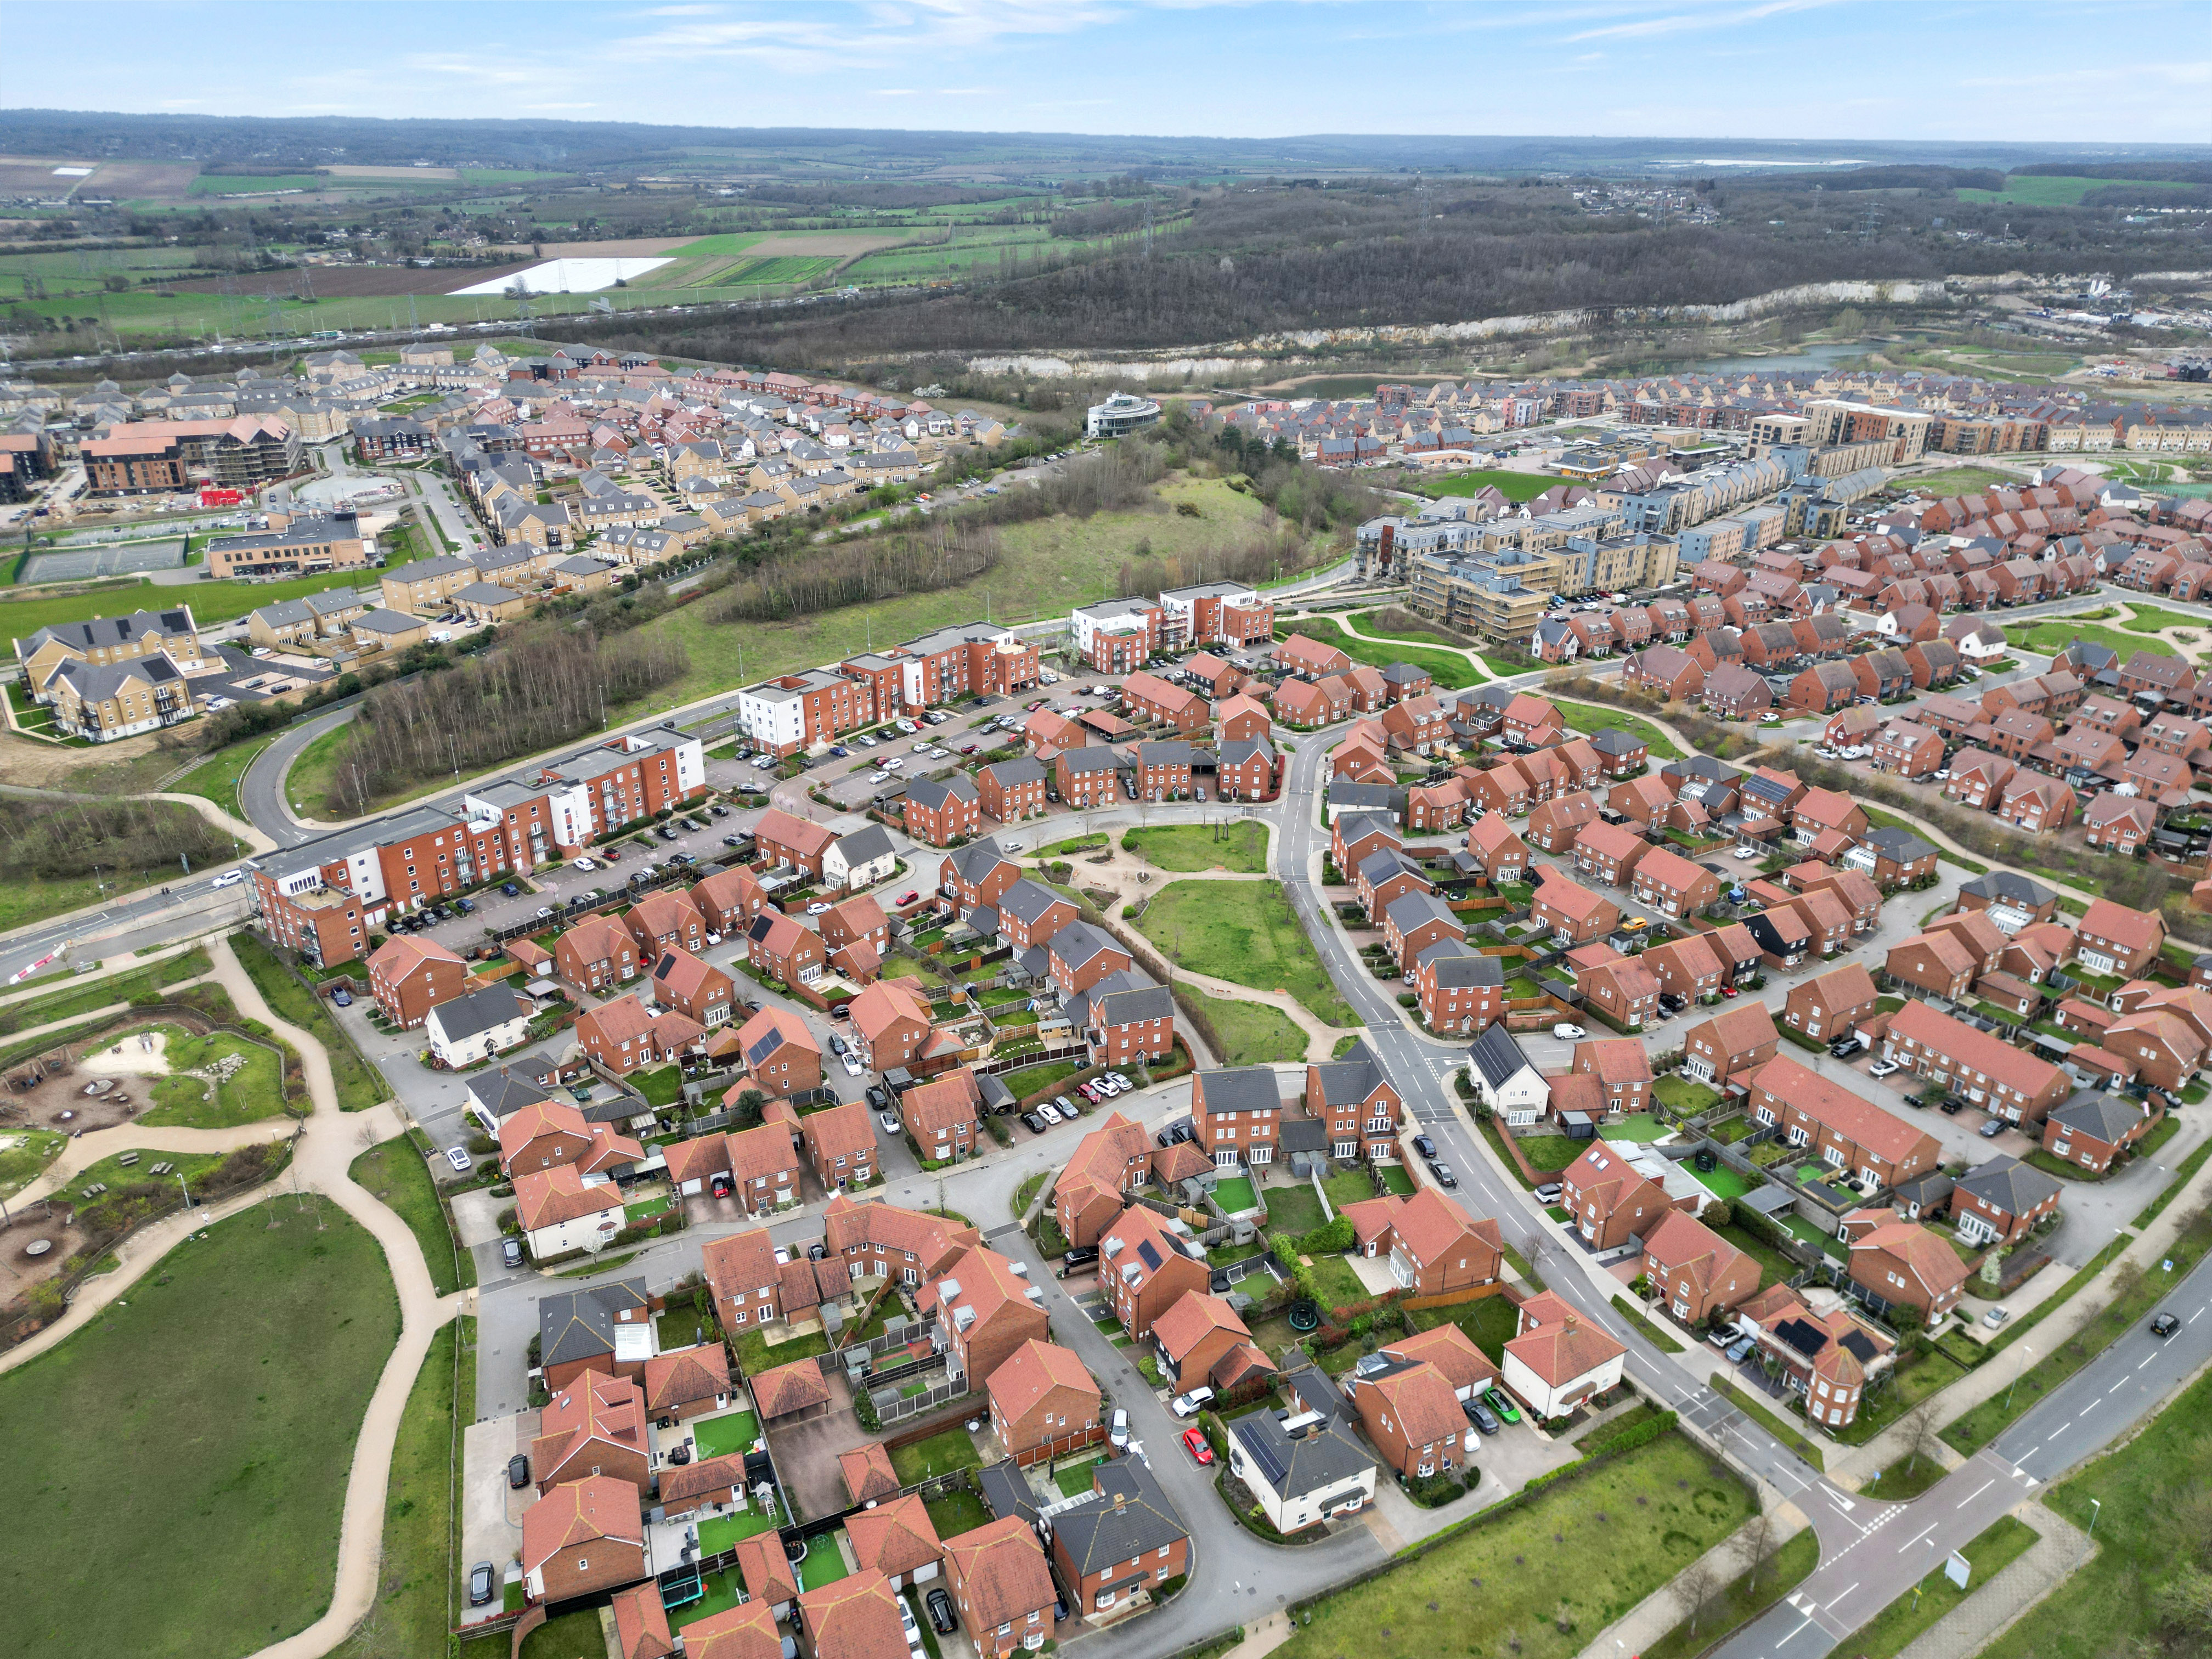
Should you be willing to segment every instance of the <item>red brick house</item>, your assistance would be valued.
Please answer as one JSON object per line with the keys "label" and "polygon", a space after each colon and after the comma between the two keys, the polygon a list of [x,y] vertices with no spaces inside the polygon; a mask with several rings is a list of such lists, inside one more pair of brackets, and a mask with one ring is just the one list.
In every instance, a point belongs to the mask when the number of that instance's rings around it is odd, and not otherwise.
{"label": "red brick house", "polygon": [[653,964],[647,982],[654,1003],[664,1009],[674,1009],[709,1030],[730,1020],[735,1005],[733,983],[728,975],[685,950],[666,950]]}
{"label": "red brick house", "polygon": [[980,793],[975,782],[965,775],[957,773],[945,781],[917,777],[908,783],[903,800],[903,827],[909,838],[928,846],[941,848],[981,833],[982,811]]}
{"label": "red brick house", "polygon": [[1555,872],[1537,889],[1531,907],[1531,919],[1550,930],[1557,942],[1569,945],[1581,945],[1609,933],[1620,923],[1620,908]]}
{"label": "red brick house", "polygon": [[1064,1237],[1077,1247],[1091,1245],[1121,1213],[1127,1197],[1144,1187],[1152,1170],[1153,1146],[1142,1125],[1116,1110],[1080,1141],[1054,1182],[1054,1218]]}
{"label": "red brick house", "polygon": [[787,1097],[820,1087],[822,1080],[822,1050],[804,1021],[793,1011],[766,1005],[738,1029],[737,1040],[745,1073],[757,1087],[774,1097]]}
{"label": "red brick house", "polygon": [[1950,1206],[1954,1225],[1968,1244],[2012,1244],[2058,1210],[2061,1188],[2057,1179],[2009,1156],[1999,1156],[1956,1178]]}
{"label": "red brick house", "polygon": [[669,1063],[687,1053],[704,1050],[706,1030],[679,1012],[650,1014],[634,994],[585,1012],[574,1025],[576,1038],[591,1062],[617,1077],[641,1068]]}
{"label": "red brick house", "polygon": [[1857,1022],[1875,1013],[1879,994],[1865,966],[1852,961],[1793,985],[1786,999],[1781,1024],[1807,1037],[1827,1043],[1848,1033]]}
{"label": "red brick house", "polygon": [[2066,1099],[2073,1088],[2063,1069],[1919,1001],[1909,1000],[1893,1018],[1883,1040],[1883,1055],[1963,1096],[1969,1102],[2018,1127],[2039,1127],[2050,1109]]}
{"label": "red brick house", "polygon": [[1572,1053],[1573,1072],[1595,1078],[1601,1086],[1607,1115],[1616,1116],[1643,1111],[1649,1106],[1654,1079],[1649,1054],[1642,1040],[1629,1038],[1603,1038],[1577,1042]]}
{"label": "red brick house", "polygon": [[768,896],[751,870],[741,866],[720,871],[702,879],[690,890],[692,901],[706,918],[713,932],[725,935],[738,933],[765,908],[770,908]]}
{"label": "red brick house", "polygon": [[559,978],[574,990],[593,995],[606,994],[615,987],[635,978],[641,967],[639,944],[623,925],[607,916],[592,916],[564,931],[556,941],[555,959]]}
{"label": "red brick house", "polygon": [[706,919],[685,891],[670,889],[649,894],[629,911],[623,920],[638,945],[641,958],[648,961],[661,952],[678,949],[696,954],[707,949],[706,935],[709,930]]}
{"label": "red brick house", "polygon": [[1218,1167],[1272,1163],[1284,1113],[1273,1071],[1263,1066],[1249,1066],[1194,1073],[1192,1080],[1192,1117],[1199,1146]]}
{"label": "red brick house", "polygon": [[533,1603],[564,1601],[627,1584],[645,1577],[644,1529],[636,1486],[611,1475],[592,1475],[555,1487],[524,1511],[520,1556],[526,1593]]}
{"label": "red brick house", "polygon": [[1100,1281],[1125,1333],[1134,1340],[1148,1337],[1155,1322],[1185,1293],[1207,1291],[1211,1273],[1202,1255],[1192,1255],[1152,1211],[1140,1205],[1127,1208],[1100,1237]]}
{"label": "red brick house", "polygon": [[1719,897],[1720,879],[1701,866],[1666,847],[1655,847],[1635,864],[1630,891],[1638,902],[1673,920],[1687,920]]}
{"label": "red brick house", "polygon": [[1529,815],[1527,840],[1532,844],[1558,857],[1571,853],[1583,828],[1598,822],[1598,805],[1588,793],[1579,790],[1545,801],[1534,807]]}
{"label": "red brick house", "polygon": [[1685,1212],[1669,1210],[1644,1237],[1644,1269],[1655,1299],[1684,1326],[1699,1326],[1732,1309],[1760,1289],[1760,1267],[1756,1259],[1733,1246]]}
{"label": "red brick house", "polygon": [[1884,1188],[1893,1188],[1939,1166],[1942,1150],[1935,1137],[1809,1070],[1790,1057],[1779,1055],[1751,1077],[1747,1106],[1754,1124],[1778,1126],[1789,1144],[1802,1147],[1833,1166],[1874,1178]]}
{"label": "red brick house", "polygon": [[1850,1279],[1881,1313],[1900,1304],[1918,1308],[1930,1325],[1954,1307],[1966,1279],[1966,1268],[1948,1242],[1925,1227],[1899,1221],[1878,1225],[1849,1243]]}
{"label": "red brick house", "polygon": [[371,991],[377,1006],[385,1017],[404,1030],[420,1026],[433,1007],[463,995],[468,990],[469,969],[460,957],[434,940],[407,935],[394,935],[368,959]]}
{"label": "red brick house", "polygon": [[786,985],[807,983],[821,975],[827,959],[821,938],[792,917],[769,911],[756,918],[747,931],[744,950],[744,957],[754,968]]}
{"label": "red brick house", "polygon": [[1567,958],[1574,971],[1577,986],[1589,1002],[1625,1029],[1636,1031],[1656,1016],[1662,984],[1640,957],[1626,957],[1600,940],[1571,951]]}
{"label": "red brick house", "polygon": [[1597,1251],[1614,1249],[1644,1233],[1671,1206],[1663,1188],[1633,1170],[1624,1154],[1609,1142],[1595,1140],[1561,1174],[1559,1206],[1568,1211],[1582,1239]]}
{"label": "red brick house", "polygon": [[1059,1595],[1036,1531],[1018,1516],[1009,1516],[944,1540],[945,1563],[949,1590],[979,1659],[1004,1659],[1018,1651],[1036,1650],[1051,1636]]}
{"label": "red brick house", "polygon": [[1146,671],[1129,675],[1121,684],[1121,708],[1131,720],[1164,722],[1180,732],[1195,732],[1206,725],[1209,713],[1208,700],[1195,692],[1173,685]]}
{"label": "red brick house", "polygon": [[1015,822],[1047,811],[1047,774],[1042,763],[1030,755],[981,768],[974,777],[981,811],[1000,823]]}
{"label": "red brick house", "polygon": [[877,1142],[873,1116],[865,1102],[857,1101],[806,1115],[801,1121],[802,1147],[818,1182],[830,1193],[865,1187],[874,1181],[878,1170]]}
{"label": "red brick house", "polygon": [[1614,887],[1624,886],[1633,875],[1638,861],[1653,849],[1653,844],[1628,825],[1601,822],[1589,824],[1577,836],[1574,845],[1575,872]]}
{"label": "red brick house", "polygon": [[797,817],[774,807],[765,812],[754,830],[759,855],[771,865],[790,864],[818,880],[823,875],[823,857],[838,836],[830,827]]}
{"label": "red brick house", "polygon": [[2042,1145],[2052,1156],[2067,1160],[2092,1173],[2104,1173],[2123,1152],[2132,1147],[2164,1116],[2163,1109],[2107,1094],[2098,1094],[2071,1100],[2050,1112],[2043,1127]]}
{"label": "red brick house", "polygon": [[1877,771],[1887,771],[1911,781],[1926,777],[1942,769],[1946,745],[1940,733],[1910,721],[1895,721],[1877,733],[1873,743],[1872,765]]}
{"label": "red brick house", "polygon": [[899,1101],[900,1117],[926,1165],[973,1157],[981,1150],[980,1092],[973,1073],[964,1067],[956,1067],[927,1082],[907,1090]]}
{"label": "red brick house", "polygon": [[1003,1449],[1023,1467],[1048,1455],[1058,1455],[1101,1437],[1099,1386],[1073,1352],[1041,1339],[1024,1342],[987,1378],[991,1423]]}
{"label": "red brick house", "polygon": [[1424,1360],[1393,1363],[1365,1377],[1346,1376],[1351,1405],[1358,1412],[1367,1437],[1383,1463],[1409,1480],[1450,1473],[1467,1460],[1463,1443],[1471,1431],[1456,1394],[1438,1368]]}
{"label": "red brick house", "polygon": [[865,1062],[879,1072],[909,1064],[922,1053],[933,1031],[927,1006],[916,994],[911,981],[882,980],[864,988],[850,1003],[852,1025]]}
{"label": "red brick house", "polygon": [[1683,1074],[1691,1079],[1719,1088],[1741,1082],[1774,1059],[1780,1039],[1770,1012],[1763,1002],[1741,1000],[1711,1018],[1685,1030]]}

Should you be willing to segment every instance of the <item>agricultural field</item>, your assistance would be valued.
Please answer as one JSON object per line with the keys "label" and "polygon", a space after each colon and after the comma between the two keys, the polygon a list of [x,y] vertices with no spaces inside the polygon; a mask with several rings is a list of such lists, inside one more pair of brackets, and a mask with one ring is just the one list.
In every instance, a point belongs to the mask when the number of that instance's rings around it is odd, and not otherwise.
{"label": "agricultural field", "polygon": [[1995,191],[1961,188],[1955,192],[1961,200],[2018,205],[2069,207],[2077,205],[2090,192],[2109,189],[2124,189],[2136,192],[2145,201],[2153,202],[2162,193],[2197,188],[2191,185],[2177,182],[2070,176],[2009,175],[2003,191]]}

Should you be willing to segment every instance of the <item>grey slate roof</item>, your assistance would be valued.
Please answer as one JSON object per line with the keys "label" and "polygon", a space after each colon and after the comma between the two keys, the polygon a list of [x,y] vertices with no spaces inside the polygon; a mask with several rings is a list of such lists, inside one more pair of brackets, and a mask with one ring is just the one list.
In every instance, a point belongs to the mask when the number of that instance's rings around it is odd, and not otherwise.
{"label": "grey slate roof", "polygon": [[1061,895],[1025,876],[1011,885],[1000,897],[997,907],[1002,917],[1010,917],[1031,927],[1054,905],[1067,902]]}
{"label": "grey slate roof", "polygon": [[891,854],[893,848],[887,832],[881,825],[869,824],[841,838],[834,844],[849,866],[860,866]]}
{"label": "grey slate roof", "polygon": [[498,1069],[471,1079],[467,1092],[496,1121],[503,1119],[526,1106],[550,1098],[545,1090],[504,1064]]}
{"label": "grey slate roof", "polygon": [[988,838],[948,854],[956,872],[963,879],[971,883],[979,882],[989,874],[999,864],[1008,861],[1005,854],[994,839]]}
{"label": "grey slate roof", "polygon": [[[1187,1527],[1152,1471],[1140,1460],[1127,1457],[1094,1465],[1097,1490],[1088,1501],[1060,1512],[1051,1520],[1055,1536],[1080,1577],[1107,1572],[1189,1536]],[[1150,1577],[1151,1565],[1142,1564],[1131,1577]]]}
{"label": "grey slate roof", "polygon": [[1993,902],[2006,902],[2032,910],[2052,901],[2053,894],[2027,878],[2014,872],[1999,870],[1961,885],[1960,891]]}
{"label": "grey slate roof", "polygon": [[939,810],[952,798],[969,802],[977,798],[973,782],[964,775],[956,773],[951,779],[941,781],[927,778],[914,779],[908,782],[907,798],[927,810]]}
{"label": "grey slate roof", "polygon": [[1341,1431],[1327,1423],[1312,1425],[1297,1437],[1291,1437],[1276,1414],[1263,1410],[1233,1420],[1230,1425],[1236,1444],[1231,1447],[1231,1467],[1234,1471],[1240,1449],[1271,1473],[1277,1468],[1285,1471],[1280,1481],[1271,1480],[1285,1499],[1327,1490],[1375,1468],[1374,1462]]}
{"label": "grey slate roof", "polygon": [[1446,939],[1436,942],[1419,953],[1415,962],[1419,967],[1433,966],[1437,983],[1440,988],[1502,988],[1505,981],[1501,958],[1479,951],[1459,939]]}
{"label": "grey slate roof", "polygon": [[1332,807],[1353,809],[1384,816],[1393,820],[1402,815],[1405,792],[1389,784],[1351,782],[1340,780],[1329,787],[1329,803]]}
{"label": "grey slate roof", "polygon": [[1092,996],[1090,1004],[1098,1024],[1107,1027],[1132,1024],[1157,1018],[1174,1019],[1175,1006],[1171,994],[1165,988],[1155,984],[1119,990],[1105,996]]}
{"label": "grey slate roof", "polygon": [[[1363,811],[1353,811],[1344,814],[1338,821],[1345,842],[1348,844],[1358,841],[1370,834],[1379,833],[1389,836],[1395,842],[1401,840],[1395,823],[1386,815]],[[1331,791],[1333,802],[1341,793],[1340,787]]]}
{"label": "grey slate roof", "polygon": [[437,1005],[431,1012],[448,1041],[458,1042],[514,1019],[525,1010],[520,999],[502,982]]}
{"label": "grey slate roof", "polygon": [[2012,1216],[2024,1215],[2061,1189],[2056,1179],[2009,1155],[2001,1156],[1956,1179],[1956,1188]]}
{"label": "grey slate roof", "polygon": [[1870,830],[1862,839],[1863,842],[1898,863],[1904,864],[1934,854],[1937,850],[1929,843],[1905,829],[1885,826]]}
{"label": "grey slate roof", "polygon": [[1031,756],[1024,757],[995,763],[982,769],[992,776],[1002,788],[1009,788],[1042,781],[1047,775],[1042,762]]}
{"label": "grey slate roof", "polygon": [[1371,854],[1361,861],[1355,872],[1358,879],[1371,887],[1380,884],[1400,873],[1410,874],[1419,878],[1425,889],[1433,885],[1419,865],[1396,848],[1383,848]]}
{"label": "grey slate roof", "polygon": [[1492,1089],[1499,1088],[1530,1064],[1502,1020],[1488,1027],[1468,1048],[1468,1058],[1474,1071]]}
{"label": "grey slate roof", "polygon": [[2114,1145],[2145,1115],[2139,1106],[2117,1097],[2102,1093],[2079,1095],[2049,1112],[2049,1119],[2066,1128],[2093,1137],[2109,1145]]}
{"label": "grey slate roof", "polygon": [[1312,1068],[1318,1076],[1325,1104],[1338,1105],[1365,1102],[1386,1079],[1376,1059],[1363,1041],[1357,1042],[1343,1059],[1318,1064]]}
{"label": "grey slate roof", "polygon": [[1407,892],[1391,902],[1386,909],[1386,920],[1403,936],[1432,921],[1440,921],[1464,935],[1464,926],[1446,903],[1430,892]]}
{"label": "grey slate roof", "polygon": [[1091,960],[1102,951],[1116,951],[1127,954],[1115,939],[1088,922],[1079,921],[1070,924],[1054,935],[1049,942],[1051,950],[1072,969]]}
{"label": "grey slate roof", "polygon": [[1273,1071],[1264,1065],[1201,1071],[1207,1113],[1280,1109],[1282,1099]]}
{"label": "grey slate roof", "polygon": [[616,1315],[626,1310],[644,1310],[648,1304],[646,1279],[638,1277],[599,1285],[588,1290],[543,1296],[538,1299],[542,1364],[546,1367],[613,1352]]}

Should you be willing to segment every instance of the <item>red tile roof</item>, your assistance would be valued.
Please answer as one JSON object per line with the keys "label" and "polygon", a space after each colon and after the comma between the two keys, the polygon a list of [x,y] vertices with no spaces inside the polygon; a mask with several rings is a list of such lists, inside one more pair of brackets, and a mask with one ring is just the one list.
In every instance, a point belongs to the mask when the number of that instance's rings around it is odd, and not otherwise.
{"label": "red tile roof", "polygon": [[1626,1355],[1626,1347],[1601,1329],[1585,1320],[1559,1297],[1548,1292],[1530,1298],[1521,1307],[1522,1322],[1540,1322],[1504,1344],[1504,1351],[1517,1358],[1549,1387],[1556,1389]]}

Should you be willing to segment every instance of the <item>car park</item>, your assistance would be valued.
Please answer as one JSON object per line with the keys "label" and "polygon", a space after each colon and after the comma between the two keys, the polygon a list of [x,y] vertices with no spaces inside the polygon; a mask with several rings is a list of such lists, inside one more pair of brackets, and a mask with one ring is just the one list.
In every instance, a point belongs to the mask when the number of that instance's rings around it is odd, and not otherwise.
{"label": "car park", "polygon": [[1066,1096],[1063,1095],[1056,1097],[1052,1103],[1064,1119],[1073,1121],[1080,1115],[1080,1109]]}
{"label": "car park", "polygon": [[587,857],[579,857],[572,861],[572,869],[579,872],[588,872],[594,871],[598,866],[596,861]]}
{"label": "car park", "polygon": [[518,884],[509,881],[501,885],[501,891],[503,896],[511,898],[520,896],[521,890]]}
{"label": "car park", "polygon": [[464,915],[474,914],[477,907],[473,900],[464,897],[454,900],[454,909]]}
{"label": "car park", "polygon": [[1133,1091],[1134,1086],[1126,1075],[1116,1071],[1104,1074],[1117,1086],[1118,1091],[1125,1092]]}
{"label": "car park", "polygon": [[1037,1115],[1048,1125],[1055,1125],[1064,1121],[1060,1115],[1055,1108],[1048,1104],[1041,1104],[1035,1109]]}

